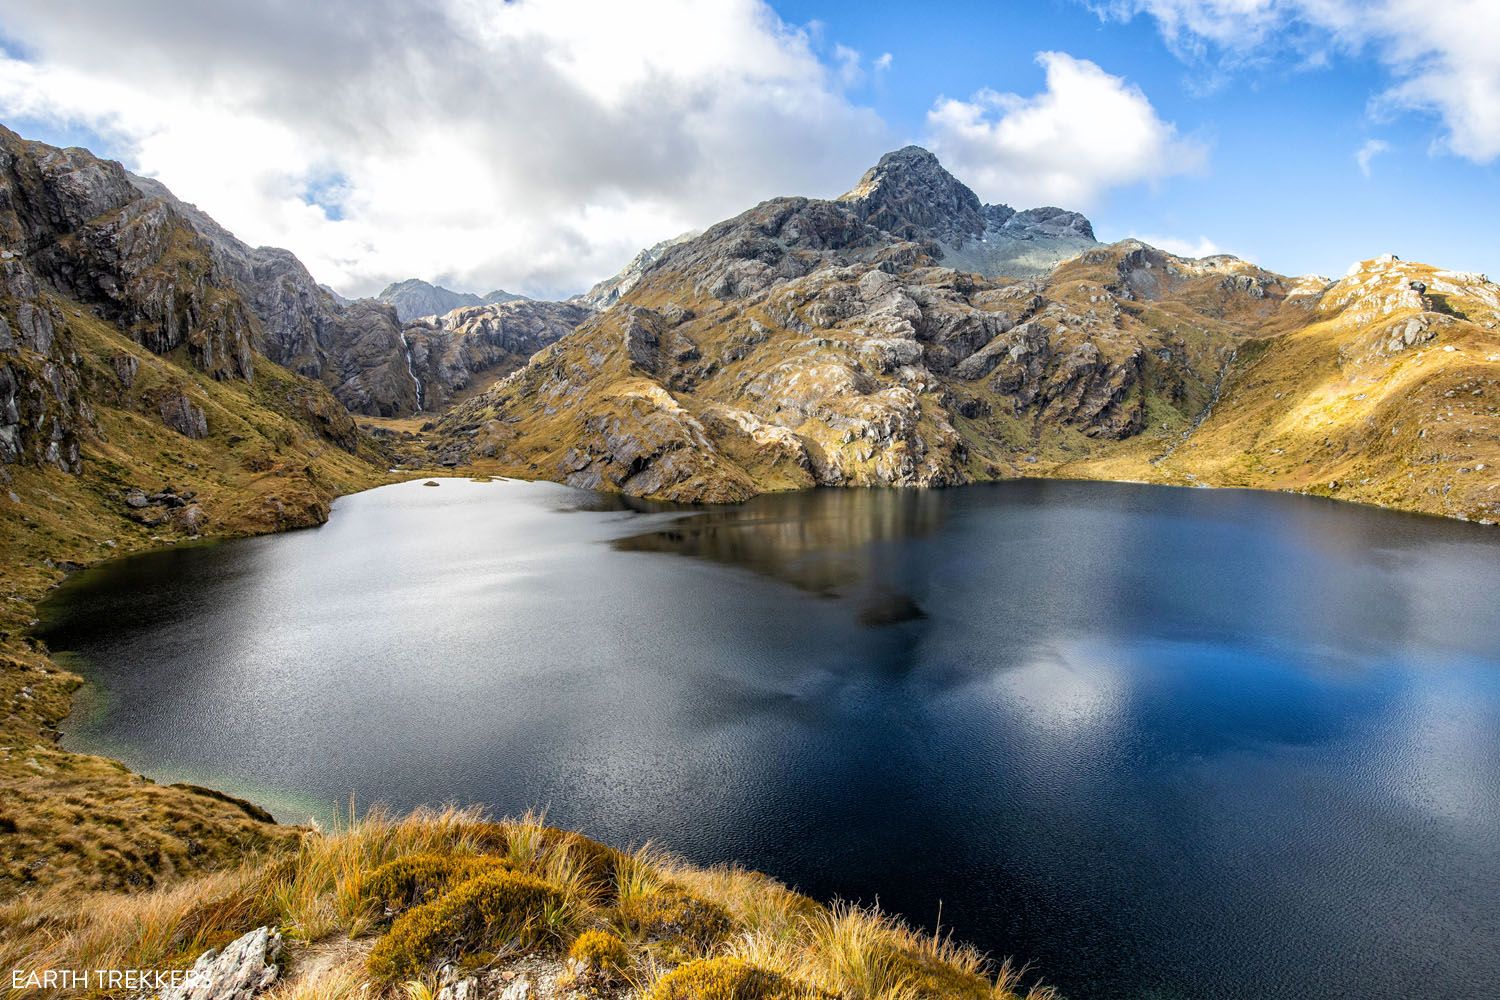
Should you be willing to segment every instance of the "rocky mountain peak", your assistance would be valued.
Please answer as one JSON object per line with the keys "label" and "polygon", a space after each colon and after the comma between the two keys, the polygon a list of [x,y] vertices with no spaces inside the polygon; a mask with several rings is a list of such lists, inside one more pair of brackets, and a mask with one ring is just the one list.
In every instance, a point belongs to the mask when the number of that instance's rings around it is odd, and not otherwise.
{"label": "rocky mountain peak", "polygon": [[1044,273],[1054,264],[1096,244],[1090,220],[1079,213],[1051,206],[1018,211],[1005,204],[983,204],[975,193],[945,169],[934,154],[920,146],[910,145],[886,154],[837,202],[860,220],[903,239],[935,244],[944,265],[988,275],[1034,276]]}
{"label": "rocky mountain peak", "polygon": [[982,234],[986,224],[984,207],[977,196],[943,167],[935,155],[920,146],[910,145],[886,154],[864,174],[854,188],[838,199],[860,219],[905,239],[928,240],[957,244]]}

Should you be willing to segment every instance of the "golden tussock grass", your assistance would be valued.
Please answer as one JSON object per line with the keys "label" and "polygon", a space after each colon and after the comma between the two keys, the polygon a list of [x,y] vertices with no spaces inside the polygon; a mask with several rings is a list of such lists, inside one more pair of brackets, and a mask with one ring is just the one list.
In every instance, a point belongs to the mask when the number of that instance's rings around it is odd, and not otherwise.
{"label": "golden tussock grass", "polygon": [[[1022,984],[1026,972],[1007,962],[996,967],[975,950],[940,934],[920,934],[886,913],[845,903],[825,906],[760,874],[733,867],[700,868],[649,846],[625,853],[550,827],[536,814],[497,823],[475,809],[423,809],[402,817],[377,807],[358,815],[352,808],[331,829],[307,831],[296,846],[252,858],[234,869],[184,879],[168,887],[133,893],[46,891],[0,906],[0,962],[26,968],[183,968],[204,952],[266,923],[279,928],[288,940],[289,972],[270,1000],[342,1000],[356,995],[426,997],[435,991],[438,964],[456,958],[461,967],[482,970],[524,954],[543,954],[560,961],[574,944],[579,971],[597,965],[644,995],[675,968],[704,959],[734,960],[768,975],[728,975],[729,966],[703,967],[738,997],[743,983],[777,983],[776,995],[877,1000],[942,997],[982,1000],[1056,1000],[1050,989]],[[341,946],[349,950],[340,961],[308,961],[306,955]],[[413,871],[430,880],[418,891]],[[676,997],[690,976],[667,991]]]}

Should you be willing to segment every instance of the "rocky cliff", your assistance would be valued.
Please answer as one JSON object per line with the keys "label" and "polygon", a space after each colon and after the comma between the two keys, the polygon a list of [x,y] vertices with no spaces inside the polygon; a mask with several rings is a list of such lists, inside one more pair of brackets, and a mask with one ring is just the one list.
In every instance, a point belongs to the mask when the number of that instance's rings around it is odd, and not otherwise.
{"label": "rocky cliff", "polygon": [[417,394],[408,372],[401,324],[394,307],[370,300],[343,301],[317,283],[300,261],[286,249],[248,246],[194,206],[183,202],[155,180],[131,176],[132,185],[146,197],[141,200],[166,206],[191,229],[210,256],[223,283],[235,290],[259,323],[258,349],[269,359],[301,375],[322,382],[346,408],[357,413],[388,416],[414,412],[418,407]]}
{"label": "rocky cliff", "polygon": [[262,386],[277,383],[286,388],[272,407],[313,434],[351,453],[360,445],[349,413],[316,387],[270,370],[259,350],[268,338],[231,260],[174,200],[145,194],[119,165],[76,149],[57,149],[0,131],[0,414],[0,463],[50,465],[79,474],[84,445],[108,440],[111,411],[144,414],[169,431],[194,440],[207,438],[217,422],[207,417],[218,397],[255,397]]}
{"label": "rocky cliff", "polygon": [[1045,273],[1051,266],[1096,244],[1091,224],[1082,214],[1053,207],[1035,208],[1019,212],[1009,206],[982,204],[974,193],[945,170],[932,153],[915,145],[885,154],[839,202],[855,216],[901,238],[926,243],[933,258],[947,266],[988,276],[1034,277]]}
{"label": "rocky cliff", "polygon": [[442,316],[413,321],[403,329],[411,352],[412,376],[422,388],[422,409],[437,412],[480,380],[487,384],[522,366],[532,355],[567,335],[594,312],[583,304],[514,299],[497,304],[484,304],[457,308]]}

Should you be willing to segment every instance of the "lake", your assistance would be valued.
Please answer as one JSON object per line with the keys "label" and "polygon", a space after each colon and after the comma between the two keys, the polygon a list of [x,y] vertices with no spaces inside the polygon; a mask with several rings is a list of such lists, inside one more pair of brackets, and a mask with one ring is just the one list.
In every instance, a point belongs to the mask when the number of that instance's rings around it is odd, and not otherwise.
{"label": "lake", "polygon": [[621,846],[651,840],[699,862],[740,861],[816,895],[873,902],[1025,962],[1075,999],[1495,997],[1500,952],[1500,529],[1278,494],[1033,480],[939,491],[824,491],[767,496],[735,508],[678,511],[542,484],[445,479],[436,488],[410,482],[340,499],[327,526],[293,534],[147,553],[74,575],[44,610],[47,642],[76,655],[89,680],[67,725],[67,746],[116,756],[155,778],[204,782],[252,798],[288,821],[330,816],[340,802],[485,803],[501,814],[545,806],[550,821]]}

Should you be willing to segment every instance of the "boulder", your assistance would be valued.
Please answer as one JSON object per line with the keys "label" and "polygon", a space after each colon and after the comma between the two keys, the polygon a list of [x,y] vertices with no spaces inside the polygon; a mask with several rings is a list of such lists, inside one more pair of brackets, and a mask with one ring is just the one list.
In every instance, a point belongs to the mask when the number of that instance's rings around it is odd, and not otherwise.
{"label": "boulder", "polygon": [[190,504],[174,509],[171,516],[174,526],[185,533],[195,536],[200,535],[208,519],[201,506],[196,504]]}
{"label": "boulder", "polygon": [[139,360],[133,355],[126,353],[120,353],[113,356],[112,361],[112,366],[119,380],[124,387],[128,388],[132,386],[139,369]]}

